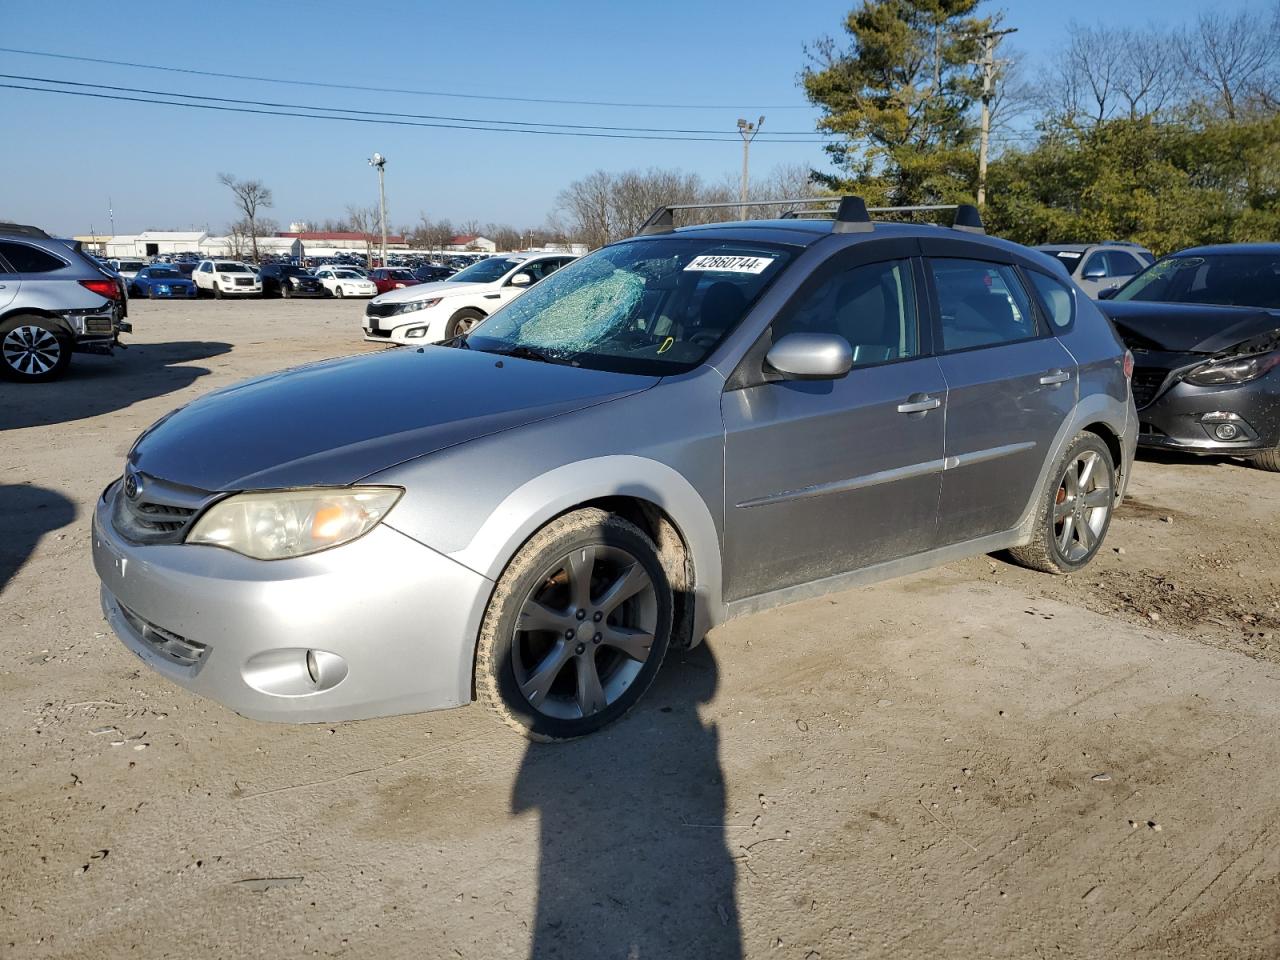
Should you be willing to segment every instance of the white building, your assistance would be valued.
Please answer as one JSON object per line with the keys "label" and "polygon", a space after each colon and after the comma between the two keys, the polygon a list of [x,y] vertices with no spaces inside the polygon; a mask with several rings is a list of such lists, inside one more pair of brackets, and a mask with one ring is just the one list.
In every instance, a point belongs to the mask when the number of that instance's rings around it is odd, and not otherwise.
{"label": "white building", "polygon": [[493,253],[497,251],[495,242],[481,236],[471,235],[460,235],[452,237],[444,250],[455,252],[474,252]]}
{"label": "white building", "polygon": [[117,235],[104,239],[105,255],[112,258],[127,257],[143,258],[182,252],[198,251],[208,236],[204,231],[145,231],[135,235]]}

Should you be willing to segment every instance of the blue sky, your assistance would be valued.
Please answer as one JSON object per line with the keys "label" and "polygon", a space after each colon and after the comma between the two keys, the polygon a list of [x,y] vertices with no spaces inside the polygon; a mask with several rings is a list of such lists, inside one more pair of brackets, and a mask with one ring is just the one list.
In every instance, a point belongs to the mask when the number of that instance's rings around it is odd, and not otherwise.
{"label": "blue sky", "polygon": [[[2,0],[1,46],[228,73],[500,96],[724,105],[713,109],[636,109],[456,99],[245,82],[0,53],[0,73],[248,99],[502,120],[718,129],[733,137],[736,117],[766,115],[765,130],[811,130],[815,117],[795,83],[807,42],[837,31],[853,0],[613,3],[559,0],[435,3],[389,0],[375,5],[339,0],[219,0],[212,4],[18,3]],[[282,222],[340,215],[348,204],[376,203],[376,177],[365,161],[376,150],[387,156],[388,217],[393,225],[415,222],[420,215],[535,225],[543,223],[560,188],[597,168],[680,167],[716,181],[739,170],[741,147],[736,143],[617,141],[451,130],[370,126],[293,118],[248,116],[0,89],[7,146],[0,154],[0,218],[36,223],[61,233],[107,231],[109,198],[119,234],[154,227],[222,230],[235,216],[226,190],[214,181],[219,171],[263,179],[275,192],[274,218]],[[1070,4],[1010,0],[985,4],[1021,31],[1011,39],[1033,65],[1054,52],[1067,22],[1134,26],[1190,20],[1204,4],[1185,0],[1078,0]],[[780,163],[824,164],[817,144],[756,143],[752,170],[763,172]],[[1219,10],[1251,5],[1227,2]]]}

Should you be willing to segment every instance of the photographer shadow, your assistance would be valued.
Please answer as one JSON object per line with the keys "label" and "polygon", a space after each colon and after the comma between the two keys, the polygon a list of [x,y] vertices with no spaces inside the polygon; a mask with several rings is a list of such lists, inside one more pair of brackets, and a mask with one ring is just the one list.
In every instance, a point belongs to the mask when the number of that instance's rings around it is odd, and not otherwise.
{"label": "photographer shadow", "polygon": [[538,810],[540,835],[536,917],[530,954],[535,959],[641,960],[684,956],[710,960],[735,960],[743,956],[735,895],[736,873],[725,830],[726,800],[717,727],[700,719],[698,707],[713,698],[718,682],[716,661],[705,643],[691,651],[675,654],[660,673],[643,701],[630,716],[598,734],[566,744],[529,744],[511,797],[513,813]]}

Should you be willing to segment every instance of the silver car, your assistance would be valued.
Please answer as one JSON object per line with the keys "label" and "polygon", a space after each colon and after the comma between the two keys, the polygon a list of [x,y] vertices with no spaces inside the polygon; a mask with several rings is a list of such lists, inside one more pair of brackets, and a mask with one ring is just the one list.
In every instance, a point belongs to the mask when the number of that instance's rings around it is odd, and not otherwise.
{"label": "silver car", "polygon": [[959,228],[871,222],[860,199],[845,197],[834,218],[723,223],[673,230],[671,209],[658,212],[639,235],[576,260],[463,336],[441,344],[315,364],[223,389],[170,414],[141,435],[95,509],[92,542],[104,613],[123,643],[160,674],[254,719],[330,721],[458,706],[478,698],[530,738],[571,739],[615,721],[641,698],[669,649],[697,644],[712,627],[742,614],[1003,548],[1020,562],[1051,573],[1078,570],[1097,553],[1130,471],[1138,426],[1129,388],[1130,357],[1098,310],[1041,254],[982,235],[974,208],[959,208]]}
{"label": "silver car", "polygon": [[1040,244],[1036,249],[1056,258],[1071,277],[1091,298],[1099,299],[1114,291],[1155,261],[1154,255],[1147,249],[1135,243],[1123,241],[1113,241],[1099,244]]}

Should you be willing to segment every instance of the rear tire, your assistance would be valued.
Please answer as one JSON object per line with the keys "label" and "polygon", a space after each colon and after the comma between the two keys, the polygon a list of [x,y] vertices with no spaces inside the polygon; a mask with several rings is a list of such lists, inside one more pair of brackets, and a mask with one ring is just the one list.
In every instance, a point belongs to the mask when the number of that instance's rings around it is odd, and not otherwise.
{"label": "rear tire", "polygon": [[0,324],[0,376],[8,380],[31,383],[52,381],[62,376],[70,364],[73,345],[66,332],[47,319],[36,315],[17,315]]}
{"label": "rear tire", "polygon": [[1252,463],[1260,469],[1272,472],[1280,472],[1280,446],[1257,455],[1252,458]]}
{"label": "rear tire", "polygon": [[546,742],[571,740],[591,733],[619,719],[639,701],[654,679],[669,646],[672,629],[673,593],[651,539],[632,523],[600,509],[590,508],[571,512],[549,523],[522,547],[499,578],[484,617],[477,646],[475,681],[477,696],[498,718],[532,740]]}
{"label": "rear tire", "polygon": [[481,310],[470,308],[465,308],[456,312],[449,320],[445,332],[445,340],[467,333],[487,317]]}
{"label": "rear tire", "polygon": [[1116,475],[1110,451],[1104,441],[1093,432],[1082,432],[1074,438],[1051,472],[1037,512],[1031,543],[1009,549],[1011,558],[1020,565],[1046,573],[1065,574],[1080,570],[1090,562],[1099,550],[1108,530],[1115,503]]}

